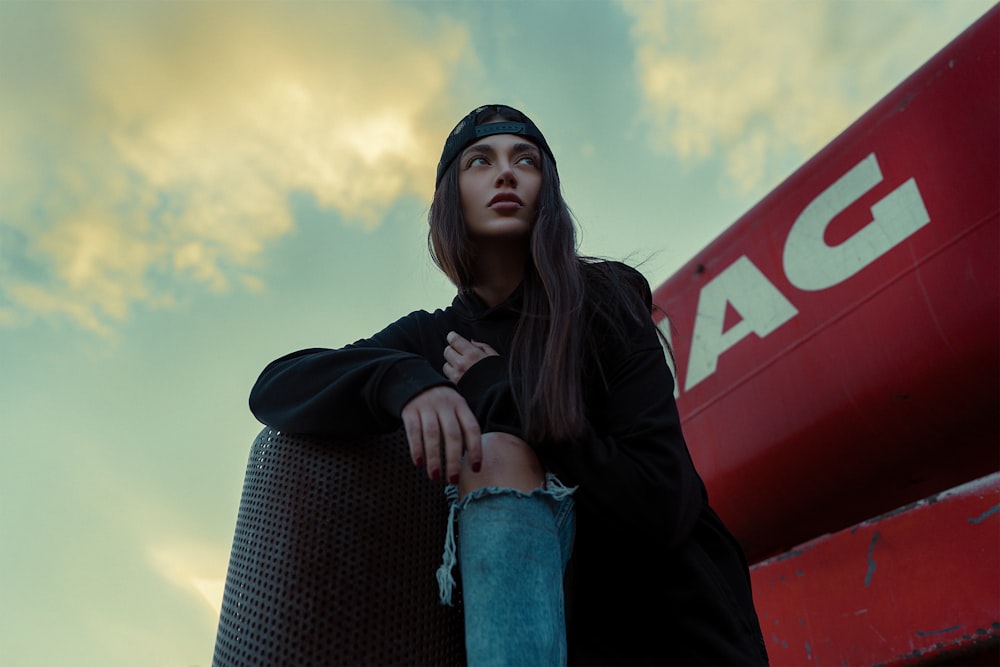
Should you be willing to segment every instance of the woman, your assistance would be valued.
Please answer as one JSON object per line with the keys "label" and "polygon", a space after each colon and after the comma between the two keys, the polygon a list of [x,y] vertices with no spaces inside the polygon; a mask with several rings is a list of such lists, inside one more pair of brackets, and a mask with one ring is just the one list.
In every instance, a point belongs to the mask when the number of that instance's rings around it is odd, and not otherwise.
{"label": "woman", "polygon": [[[622,264],[584,259],[576,254],[574,225],[561,193],[554,155],[538,128],[517,109],[492,104],[469,113],[447,139],[438,168],[435,194],[429,215],[429,242],[434,260],[459,289],[453,304],[444,310],[411,313],[370,338],[338,350],[308,349],[275,361],[264,370],[251,395],[251,409],[262,422],[284,431],[341,437],[405,427],[412,460],[432,478],[450,481],[458,527],[458,569],[462,579],[469,664],[563,664],[576,664],[764,664],[767,658],[751,596],[747,566],[739,546],[710,507],[682,436],[670,375],[650,314],[652,293],[641,275]],[[450,595],[450,548],[438,574],[444,600]]]}

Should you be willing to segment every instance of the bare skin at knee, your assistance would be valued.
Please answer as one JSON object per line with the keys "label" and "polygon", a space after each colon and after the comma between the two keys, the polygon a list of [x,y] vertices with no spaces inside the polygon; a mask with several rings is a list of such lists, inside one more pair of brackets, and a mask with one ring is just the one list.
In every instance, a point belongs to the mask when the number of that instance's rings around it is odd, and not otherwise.
{"label": "bare skin at knee", "polygon": [[496,487],[513,488],[527,493],[545,486],[545,474],[544,469],[531,447],[523,440],[515,436],[500,432],[482,434],[482,465],[479,472],[474,472],[468,462],[464,462],[459,479],[459,491],[460,497],[483,487]]}

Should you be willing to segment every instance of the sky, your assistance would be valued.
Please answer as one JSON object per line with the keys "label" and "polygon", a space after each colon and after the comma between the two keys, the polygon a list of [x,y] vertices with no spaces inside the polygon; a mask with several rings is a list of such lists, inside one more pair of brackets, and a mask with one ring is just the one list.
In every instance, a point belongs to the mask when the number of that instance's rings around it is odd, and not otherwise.
{"label": "sky", "polygon": [[636,262],[654,288],[992,5],[981,0],[778,1],[312,2],[0,2],[0,406],[5,462],[0,468],[0,664],[15,666],[208,666],[249,446],[261,427],[247,410],[247,395],[260,370],[274,358],[303,347],[338,347],[371,334],[410,311],[448,305],[455,291],[426,256],[426,215],[442,141],[457,121],[475,106],[496,101],[521,108],[541,127],[558,160],[565,195],[577,219],[581,253]]}

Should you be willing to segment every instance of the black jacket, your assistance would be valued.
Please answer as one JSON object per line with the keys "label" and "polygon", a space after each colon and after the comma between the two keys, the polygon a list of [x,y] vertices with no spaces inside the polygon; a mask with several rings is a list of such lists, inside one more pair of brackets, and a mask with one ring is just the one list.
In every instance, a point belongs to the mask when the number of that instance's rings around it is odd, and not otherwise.
{"label": "black jacket", "polygon": [[[708,505],[705,489],[686,448],[673,395],[673,380],[651,319],[630,327],[624,339],[597,316],[588,316],[588,355],[583,387],[589,425],[582,437],[570,444],[531,443],[543,464],[569,486],[576,485],[577,535],[567,578],[567,609],[570,661],[575,664],[762,664],[766,655],[750,593],[749,571],[740,547]],[[491,309],[471,293],[461,293],[445,310],[412,312],[375,335],[338,350],[308,349],[285,356],[266,366],[251,393],[250,408],[261,422],[283,431],[331,437],[359,436],[399,428],[401,408],[416,394],[433,386],[451,384],[442,374],[447,333],[453,330],[468,339],[490,344],[501,356],[484,358],[467,371],[456,387],[478,417],[482,432],[501,431],[521,436],[520,420],[511,394],[506,358],[519,317],[519,294]],[[641,274],[619,263],[585,267],[588,305],[600,303],[628,318],[626,307],[606,302],[608,270],[638,288],[631,292],[648,313],[652,294]]]}

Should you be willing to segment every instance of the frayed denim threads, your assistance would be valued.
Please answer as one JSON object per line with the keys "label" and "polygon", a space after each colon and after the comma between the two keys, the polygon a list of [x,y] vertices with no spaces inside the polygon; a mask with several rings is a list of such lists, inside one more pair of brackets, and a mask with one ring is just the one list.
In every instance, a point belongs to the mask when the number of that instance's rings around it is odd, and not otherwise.
{"label": "frayed denim threads", "polygon": [[453,573],[457,560],[457,555],[455,535],[456,514],[471,502],[488,495],[507,494],[524,497],[545,496],[553,501],[553,512],[559,534],[562,562],[564,567],[571,554],[575,531],[572,495],[578,487],[567,487],[552,472],[546,472],[545,487],[526,492],[507,487],[490,486],[477,489],[460,499],[458,485],[454,484],[447,485],[444,491],[450,505],[442,562],[436,573],[441,604],[452,606],[452,594],[455,584]]}

